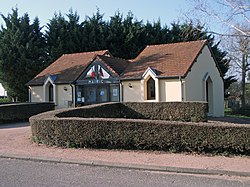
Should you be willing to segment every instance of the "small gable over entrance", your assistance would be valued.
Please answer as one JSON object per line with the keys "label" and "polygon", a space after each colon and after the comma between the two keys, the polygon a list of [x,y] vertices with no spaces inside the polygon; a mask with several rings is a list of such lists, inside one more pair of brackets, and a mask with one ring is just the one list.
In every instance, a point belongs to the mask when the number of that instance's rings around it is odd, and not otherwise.
{"label": "small gable over entrance", "polygon": [[122,59],[100,55],[98,55],[89,65],[84,71],[81,76],[77,79],[76,84],[76,103],[79,105],[83,105],[96,103],[109,102],[120,102],[120,79],[119,81],[120,72],[123,72],[126,67],[127,61]]}

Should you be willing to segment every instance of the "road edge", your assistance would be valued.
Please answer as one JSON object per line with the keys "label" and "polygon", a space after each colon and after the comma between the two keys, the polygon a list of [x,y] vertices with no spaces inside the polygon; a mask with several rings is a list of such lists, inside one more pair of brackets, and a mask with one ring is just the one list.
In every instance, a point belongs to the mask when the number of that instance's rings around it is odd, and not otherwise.
{"label": "road edge", "polygon": [[89,166],[104,167],[108,167],[124,169],[128,169],[141,170],[150,171],[167,172],[174,173],[191,174],[212,175],[220,175],[235,176],[246,177],[250,177],[250,172],[230,171],[224,170],[204,169],[194,168],[190,168],[174,167],[170,166],[148,165],[142,164],[124,163],[120,163],[103,161],[91,160],[76,160],[72,159],[56,158],[50,158],[35,156],[28,156],[18,155],[6,154],[2,153],[4,154],[0,154],[0,158],[14,159],[30,161],[41,162],[61,163],[70,164],[75,164]]}

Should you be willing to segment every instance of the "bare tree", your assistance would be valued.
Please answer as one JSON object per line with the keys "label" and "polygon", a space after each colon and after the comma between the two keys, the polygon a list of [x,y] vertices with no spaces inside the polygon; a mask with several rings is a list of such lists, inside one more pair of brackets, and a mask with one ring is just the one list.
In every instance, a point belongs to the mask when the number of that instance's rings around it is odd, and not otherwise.
{"label": "bare tree", "polygon": [[[228,37],[228,42],[226,47],[229,53],[228,54],[228,55],[231,59],[231,66],[234,72],[238,73],[239,76],[240,74],[241,90],[240,88],[241,96],[241,100],[242,106],[244,106],[246,102],[245,100],[246,90],[246,84],[247,76],[250,70],[250,62],[249,58],[250,54],[250,38],[244,35],[241,35],[238,31],[234,34],[239,36],[235,37]],[[247,30],[243,30],[243,31],[248,32]]]}
{"label": "bare tree", "polygon": [[[185,14],[187,18],[194,20],[198,22],[206,23],[207,27],[212,26],[216,26],[220,25],[220,30],[224,31],[216,31],[212,29],[208,32],[222,36],[237,36],[241,35],[243,36],[250,37],[250,32],[245,30],[240,26],[246,26],[250,25],[250,0],[192,0],[187,2],[191,3],[191,10]],[[238,33],[236,34],[232,34],[232,29]]]}

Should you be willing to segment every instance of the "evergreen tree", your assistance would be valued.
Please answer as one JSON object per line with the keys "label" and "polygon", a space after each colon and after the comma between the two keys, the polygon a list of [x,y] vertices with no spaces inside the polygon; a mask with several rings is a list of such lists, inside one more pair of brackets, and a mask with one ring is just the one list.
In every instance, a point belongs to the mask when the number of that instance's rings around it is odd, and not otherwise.
{"label": "evergreen tree", "polygon": [[65,18],[59,13],[60,14],[55,14],[53,18],[51,19],[47,25],[47,29],[45,33],[47,47],[48,59],[48,64],[52,63],[55,60],[61,56],[62,54],[67,52],[66,48],[65,50],[67,39],[67,24]]}
{"label": "evergreen tree", "polygon": [[7,18],[1,14],[1,16],[5,22],[5,26],[2,26],[0,30],[0,81],[2,82],[8,93],[8,96],[13,97],[17,97],[21,101],[27,101],[28,97],[28,90],[25,84],[37,74],[44,67],[44,63],[46,60],[45,45],[45,41],[41,32],[38,18],[35,19],[31,25],[30,20],[27,13],[20,17],[18,15],[18,8],[12,10],[12,14],[8,14]]}
{"label": "evergreen tree", "polygon": [[106,22],[103,19],[103,14],[100,14],[100,12],[98,9],[96,13],[91,17],[86,17],[85,21],[83,23],[83,35],[82,35],[84,40],[83,42],[85,47],[84,50],[85,51],[90,51],[101,50],[106,49],[107,28]]}

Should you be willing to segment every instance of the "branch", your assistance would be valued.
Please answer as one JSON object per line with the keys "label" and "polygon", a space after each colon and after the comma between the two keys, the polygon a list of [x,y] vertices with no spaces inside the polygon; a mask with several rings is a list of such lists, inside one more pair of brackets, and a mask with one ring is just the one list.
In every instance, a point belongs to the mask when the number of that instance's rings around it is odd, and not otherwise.
{"label": "branch", "polygon": [[244,19],[245,17],[246,21],[250,23],[250,19],[245,15],[245,9],[242,7],[248,7],[246,6],[235,6],[230,2],[228,0],[224,0],[224,2],[226,2],[231,8],[237,12],[239,12],[239,15],[240,13],[243,17]]}
{"label": "branch", "polygon": [[209,33],[221,36],[234,37],[242,37],[242,36],[246,37],[250,37],[250,34],[244,35],[246,34],[224,34],[213,31],[207,31],[205,32]]}
{"label": "branch", "polygon": [[[206,7],[201,4],[200,5],[200,6],[195,7],[197,8],[202,12],[212,17],[213,17],[219,21],[232,28],[240,33],[241,33],[242,36],[245,36],[250,37],[250,32],[247,32],[238,27],[233,24],[228,21],[230,20],[223,19],[217,14],[214,12],[210,10],[208,11]],[[218,34],[222,36],[223,36],[225,35],[221,34],[215,32],[214,34]],[[234,6],[232,5],[233,10],[235,10]],[[250,19],[245,16],[247,18],[244,18],[248,20]],[[225,0],[223,1],[227,2],[229,1]],[[245,13],[240,13],[243,14]],[[250,22],[249,20],[248,22]],[[229,34],[228,36],[230,36]]]}

